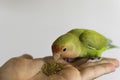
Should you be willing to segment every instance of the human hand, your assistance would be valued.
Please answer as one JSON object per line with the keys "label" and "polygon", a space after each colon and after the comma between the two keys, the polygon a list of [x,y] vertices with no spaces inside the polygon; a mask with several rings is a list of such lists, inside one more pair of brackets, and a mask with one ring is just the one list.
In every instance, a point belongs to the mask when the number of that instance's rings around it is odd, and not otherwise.
{"label": "human hand", "polygon": [[29,55],[24,55],[22,56],[13,58],[7,61],[0,69],[0,80],[92,80],[102,75],[113,72],[113,70],[114,72],[117,66],[118,68],[119,64],[118,60],[114,59],[107,58],[103,58],[101,61],[97,62],[96,62],[90,63],[92,62],[86,63],[87,59],[84,59],[76,61],[72,63],[66,63],[66,65],[64,66],[62,70],[55,74],[48,76],[47,75],[43,73],[42,68],[45,63],[50,62],[55,63],[53,58],[51,57],[40,58],[34,59]]}

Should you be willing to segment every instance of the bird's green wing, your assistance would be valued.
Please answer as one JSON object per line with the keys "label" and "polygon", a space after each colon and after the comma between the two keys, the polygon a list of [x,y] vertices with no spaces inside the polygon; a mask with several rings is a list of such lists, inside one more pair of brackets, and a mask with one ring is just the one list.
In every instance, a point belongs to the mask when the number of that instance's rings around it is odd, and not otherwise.
{"label": "bird's green wing", "polygon": [[95,31],[91,30],[87,30],[83,32],[79,37],[80,40],[83,44],[92,49],[92,48],[98,50],[99,50],[104,47],[106,47],[109,41],[107,38]]}
{"label": "bird's green wing", "polygon": [[[85,29],[74,29],[68,32],[71,33],[78,37],[80,41],[80,44],[81,42],[83,46],[87,48],[84,50],[87,50],[87,55],[84,56],[87,57],[100,57],[103,51],[105,51],[108,47],[108,45],[110,41],[105,37],[101,34],[93,30]],[[84,51],[83,52],[84,54]]]}

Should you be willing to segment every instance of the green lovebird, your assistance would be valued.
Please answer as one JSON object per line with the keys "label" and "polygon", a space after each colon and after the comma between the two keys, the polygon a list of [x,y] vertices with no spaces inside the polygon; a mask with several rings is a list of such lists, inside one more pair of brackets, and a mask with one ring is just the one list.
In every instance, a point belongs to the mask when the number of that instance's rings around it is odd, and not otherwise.
{"label": "green lovebird", "polygon": [[103,52],[108,49],[112,48],[116,47],[115,46],[111,44],[111,40],[110,40],[101,34],[93,30],[87,29],[73,29],[71,30],[57,38],[53,43],[52,46],[52,50],[53,56],[55,60],[61,59],[65,59],[69,61],[69,59],[72,59],[80,57],[83,58],[81,57],[88,58],[100,58]]}

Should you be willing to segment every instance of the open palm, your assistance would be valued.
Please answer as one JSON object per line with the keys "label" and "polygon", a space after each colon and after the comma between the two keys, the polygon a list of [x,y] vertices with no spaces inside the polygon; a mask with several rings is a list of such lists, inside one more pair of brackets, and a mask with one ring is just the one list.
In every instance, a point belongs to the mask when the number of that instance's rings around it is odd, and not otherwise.
{"label": "open palm", "polygon": [[113,72],[119,65],[119,64],[118,60],[114,59],[107,58],[103,58],[101,61],[95,62],[87,62],[87,59],[78,60],[72,63],[66,63],[66,64],[63,68],[62,70],[55,74],[48,76],[47,75],[43,73],[42,69],[43,65],[47,62],[53,62],[54,64],[54,60],[53,57],[38,58],[34,59],[33,60],[32,56],[28,55],[22,55],[24,56],[16,57],[12,58],[6,62],[2,67],[1,65],[0,72],[0,80],[92,80],[102,75]]}

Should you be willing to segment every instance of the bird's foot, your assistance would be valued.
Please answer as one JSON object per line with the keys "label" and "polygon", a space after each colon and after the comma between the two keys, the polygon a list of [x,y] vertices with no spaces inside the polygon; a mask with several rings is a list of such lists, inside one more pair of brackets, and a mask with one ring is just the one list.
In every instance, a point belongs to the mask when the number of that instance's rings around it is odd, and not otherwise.
{"label": "bird's foot", "polygon": [[102,60],[104,58],[101,57],[97,57],[99,58],[91,58],[86,62],[97,62]]}

